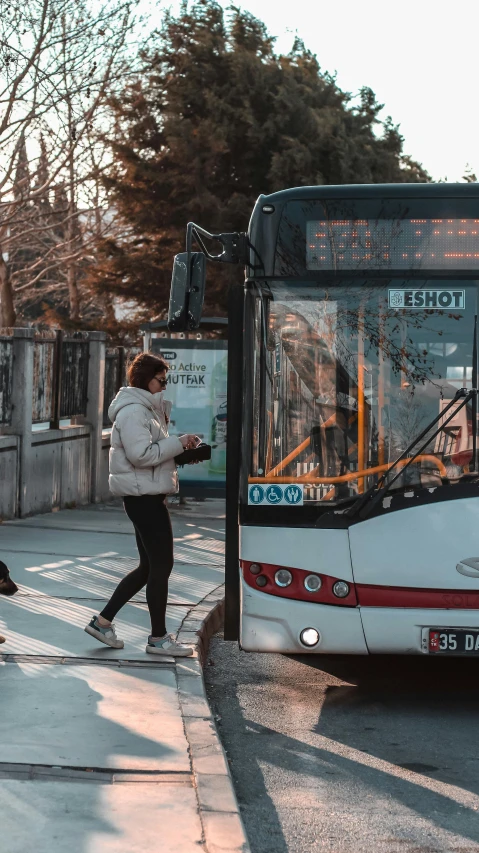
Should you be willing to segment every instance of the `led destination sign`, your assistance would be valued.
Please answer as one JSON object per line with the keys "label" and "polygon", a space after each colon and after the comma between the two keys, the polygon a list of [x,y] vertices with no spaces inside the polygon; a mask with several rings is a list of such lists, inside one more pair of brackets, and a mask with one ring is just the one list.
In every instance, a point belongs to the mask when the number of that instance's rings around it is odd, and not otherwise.
{"label": "led destination sign", "polygon": [[465,309],[465,290],[419,289],[391,289],[389,292],[389,307],[397,309],[431,309],[435,310],[448,309]]}
{"label": "led destination sign", "polygon": [[331,270],[430,269],[479,270],[479,219],[444,219],[338,219],[308,220],[306,235],[306,265],[308,270]]}

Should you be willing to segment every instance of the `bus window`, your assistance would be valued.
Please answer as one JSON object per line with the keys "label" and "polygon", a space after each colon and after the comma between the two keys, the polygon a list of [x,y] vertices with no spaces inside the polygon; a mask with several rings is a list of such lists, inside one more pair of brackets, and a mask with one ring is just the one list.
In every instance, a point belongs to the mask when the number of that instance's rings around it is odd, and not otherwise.
{"label": "bus window", "polygon": [[[301,285],[277,282],[267,287],[267,330],[261,312],[265,309],[266,295],[254,297],[254,331],[249,359],[253,388],[252,421],[244,426],[251,439],[249,483],[259,484],[301,484],[305,502],[339,501],[359,495],[375,481],[453,397],[459,387],[471,388],[474,322],[477,282],[455,280],[438,282],[398,280],[372,282],[355,280],[332,287],[305,282]],[[465,406],[396,483],[395,489],[413,485],[436,487],[447,481],[457,483],[468,474],[472,453],[472,412]],[[453,297],[463,308],[442,307],[448,294],[461,294]],[[411,300],[422,304],[418,308],[403,304]]]}

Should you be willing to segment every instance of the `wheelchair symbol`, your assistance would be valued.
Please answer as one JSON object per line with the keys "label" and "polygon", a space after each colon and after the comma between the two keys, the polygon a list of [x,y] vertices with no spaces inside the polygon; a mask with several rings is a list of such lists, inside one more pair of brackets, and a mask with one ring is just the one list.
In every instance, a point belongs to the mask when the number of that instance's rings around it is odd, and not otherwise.
{"label": "wheelchair symbol", "polygon": [[282,501],[283,497],[283,489],[279,486],[269,486],[266,490],[266,500],[271,504],[278,504]]}

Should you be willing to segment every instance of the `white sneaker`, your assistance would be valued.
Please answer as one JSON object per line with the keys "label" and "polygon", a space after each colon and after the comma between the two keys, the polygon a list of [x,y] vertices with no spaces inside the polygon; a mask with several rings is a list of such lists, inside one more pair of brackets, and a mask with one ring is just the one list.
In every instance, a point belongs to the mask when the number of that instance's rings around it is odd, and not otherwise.
{"label": "white sneaker", "polygon": [[124,642],[117,637],[113,622],[108,626],[100,626],[97,616],[93,616],[90,622],[84,629],[87,633],[94,637],[101,642],[113,648],[120,649],[124,648]]}
{"label": "white sneaker", "polygon": [[162,638],[154,642],[151,641],[151,635],[149,636],[148,643],[146,647],[146,652],[151,654],[167,656],[181,657],[185,657],[193,655],[193,648],[181,645],[175,642],[169,633]]}

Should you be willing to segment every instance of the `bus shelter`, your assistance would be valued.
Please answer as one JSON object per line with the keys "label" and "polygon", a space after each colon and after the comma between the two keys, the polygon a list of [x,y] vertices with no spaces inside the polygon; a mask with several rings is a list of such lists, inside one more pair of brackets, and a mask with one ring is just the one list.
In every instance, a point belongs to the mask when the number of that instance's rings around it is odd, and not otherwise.
{"label": "bus shelter", "polygon": [[[144,324],[141,328],[144,334],[144,349],[163,356],[169,365],[168,384],[165,395],[173,404],[170,428],[172,433],[195,433],[206,443],[212,446],[211,460],[179,468],[180,497],[224,497],[226,476],[227,403],[227,339],[202,338],[201,333],[169,335],[166,320]],[[219,329],[223,331],[227,324],[227,318],[205,318],[201,325],[207,330]]]}

